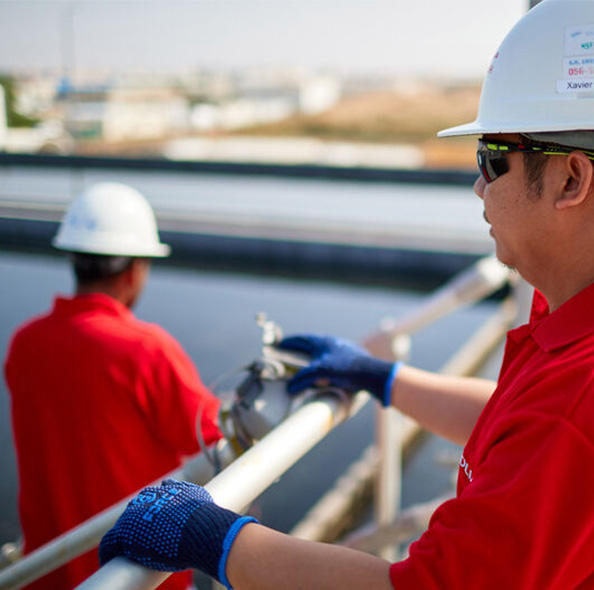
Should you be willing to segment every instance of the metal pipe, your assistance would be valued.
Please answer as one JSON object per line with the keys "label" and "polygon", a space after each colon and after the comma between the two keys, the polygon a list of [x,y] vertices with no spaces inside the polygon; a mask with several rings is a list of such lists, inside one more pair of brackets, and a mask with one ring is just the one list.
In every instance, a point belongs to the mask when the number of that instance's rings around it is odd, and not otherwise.
{"label": "metal pipe", "polygon": [[493,256],[489,256],[481,259],[474,264],[470,266],[468,270],[461,272],[439,289],[412,313],[399,320],[392,320],[391,325],[386,322],[385,327],[395,334],[404,333],[409,335],[463,306],[479,301],[505,285],[512,273]]}
{"label": "metal pipe", "polygon": [[[348,415],[349,399],[334,393],[327,393],[304,405],[208,483],[205,487],[217,503],[229,509],[240,512],[325,436],[338,423]],[[155,572],[122,558],[115,558],[79,586],[76,590],[149,590],[154,588],[167,577],[169,573]]]}
{"label": "metal pipe", "polygon": [[491,316],[473,333],[439,371],[445,375],[465,376],[476,375],[485,365],[487,361],[504,341],[508,330],[512,327],[517,316],[517,301],[512,297],[508,297],[499,306],[496,312]]}
{"label": "metal pipe", "polygon": [[415,311],[400,319],[388,318],[382,319],[381,331],[384,335],[394,338],[401,334],[412,334],[453,311],[480,300],[501,288],[512,278],[512,272],[502,264],[493,256],[488,256],[476,262],[466,270],[459,273],[425,300]]}
{"label": "metal pipe", "polygon": [[[12,590],[41,577],[96,546],[105,532],[113,525],[129,501],[136,494],[132,494],[74,528],[57,537],[13,564],[0,571],[0,590]],[[184,466],[173,471],[158,479],[155,484],[168,477],[201,483],[207,482],[214,474],[214,469],[202,452],[186,462]],[[235,457],[228,442],[223,440],[217,444],[217,453],[222,465],[228,465]]]}
{"label": "metal pipe", "polygon": [[407,337],[450,313],[480,300],[501,288],[509,281],[515,281],[516,276],[493,256],[489,256],[481,259],[464,271],[458,274],[430,296],[417,308],[411,313],[402,318],[383,318],[379,330],[371,334],[364,339],[363,344],[372,354],[387,360],[397,360],[402,357],[403,352],[402,345],[406,345],[403,335]]}

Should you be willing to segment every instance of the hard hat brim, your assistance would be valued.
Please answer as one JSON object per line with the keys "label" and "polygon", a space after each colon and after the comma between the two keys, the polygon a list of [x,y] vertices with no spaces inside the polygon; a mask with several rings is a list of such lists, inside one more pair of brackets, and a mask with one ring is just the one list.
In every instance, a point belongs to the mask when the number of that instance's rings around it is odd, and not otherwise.
{"label": "hard hat brim", "polygon": [[78,240],[72,242],[62,239],[57,235],[52,241],[52,246],[57,249],[68,252],[75,252],[111,256],[125,256],[143,258],[163,258],[169,256],[171,252],[171,248],[168,244],[160,243],[149,249],[143,248],[126,247],[118,248],[109,243],[102,243],[99,241],[92,242],[88,241],[83,245],[82,241]]}
{"label": "hard hat brim", "polygon": [[507,124],[502,123],[498,124],[483,124],[476,120],[470,123],[460,125],[442,130],[437,133],[437,137],[447,137],[492,134],[517,133],[521,134],[532,133],[560,133],[567,132],[570,126],[573,131],[591,131],[593,126],[591,120],[583,124],[578,123],[573,126],[565,124],[553,124],[546,122],[533,124],[519,125],[511,123]]}
{"label": "hard hat brim", "polygon": [[451,137],[456,136],[475,135],[479,135],[485,133],[484,127],[476,121],[473,122],[456,126],[439,131],[437,134],[438,137]]}

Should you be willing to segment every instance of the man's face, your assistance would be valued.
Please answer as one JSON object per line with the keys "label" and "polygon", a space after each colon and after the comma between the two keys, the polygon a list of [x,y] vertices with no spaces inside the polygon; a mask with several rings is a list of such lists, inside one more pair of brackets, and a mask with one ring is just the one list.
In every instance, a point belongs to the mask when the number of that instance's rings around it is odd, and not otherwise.
{"label": "man's face", "polygon": [[[495,241],[497,258],[504,264],[516,268],[521,272],[535,264],[542,264],[546,248],[546,239],[550,217],[547,210],[548,199],[539,196],[526,180],[523,154],[514,152],[506,155],[509,170],[488,184],[481,175],[476,181],[474,187],[475,192],[483,201],[485,219],[490,226],[490,234]],[[486,135],[487,140],[515,143],[522,143],[521,136],[514,134]]]}

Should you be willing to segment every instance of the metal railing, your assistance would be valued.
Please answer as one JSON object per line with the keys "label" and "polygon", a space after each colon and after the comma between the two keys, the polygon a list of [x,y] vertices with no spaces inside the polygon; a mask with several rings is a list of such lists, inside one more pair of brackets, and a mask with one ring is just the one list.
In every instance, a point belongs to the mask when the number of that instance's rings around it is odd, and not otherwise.
{"label": "metal railing", "polygon": [[[215,473],[203,454],[170,475],[203,484],[218,504],[239,512],[254,499],[329,432],[336,423],[354,412],[355,407],[349,408],[349,400],[332,393],[305,404],[255,445],[234,461],[235,454],[225,440],[220,442],[219,457],[226,469],[209,481]],[[377,347],[379,342],[383,348],[383,357],[402,358],[407,354],[410,334],[463,306],[471,304],[500,289],[512,278],[511,273],[491,257],[481,260],[430,296],[411,314],[399,321],[386,321],[379,332],[372,335],[367,341]],[[127,498],[0,572],[0,590],[11,590],[40,577],[95,546],[105,532],[112,526],[127,502]],[[380,410],[380,419],[385,423],[377,442],[380,458],[374,472],[380,483],[376,486],[376,495],[379,499],[380,509],[376,511],[376,527],[378,531],[393,531],[400,490],[400,455],[403,438],[400,425],[394,421],[398,414],[392,410]],[[152,572],[123,560],[114,560],[78,587],[87,590],[124,588],[128,590],[153,588],[161,582],[166,574]],[[499,312],[481,331],[481,345],[472,342],[472,359],[482,350],[485,355],[502,336],[513,315],[513,305],[506,301]],[[469,359],[464,347],[443,371],[449,373],[469,373]],[[360,393],[356,398],[358,408],[367,397]]]}
{"label": "metal railing", "polygon": [[[407,360],[410,349],[410,338],[412,334],[452,312],[480,300],[501,288],[513,278],[511,272],[494,257],[485,257],[474,264],[467,270],[460,273],[432,295],[412,313],[401,319],[386,318],[381,323],[380,331],[370,335],[364,343],[370,351],[379,356],[391,360]],[[376,445],[378,449],[379,464],[377,469],[374,500],[374,516],[376,529],[382,530],[392,524],[397,516],[398,507],[400,503],[403,424],[401,417],[391,409],[377,407],[376,414]],[[394,547],[383,547],[379,553],[383,558],[394,561],[397,557]],[[495,327],[497,338],[501,338],[506,331]],[[473,343],[473,355],[479,350]],[[492,346],[489,342],[488,350],[492,350]],[[458,374],[469,374],[466,370]]]}
{"label": "metal railing", "polygon": [[385,318],[381,321],[380,330],[369,335],[365,340],[364,344],[373,354],[389,360],[397,360],[407,356],[410,348],[410,336],[428,325],[461,308],[472,304],[494,293],[510,282],[515,285],[519,278],[493,256],[489,256],[480,259],[466,270],[459,273],[442,287],[438,289],[411,313],[401,318]]}
{"label": "metal railing", "polygon": [[[337,481],[334,487],[327,491],[292,530],[290,534],[306,540],[329,542],[335,542],[347,534],[348,538],[341,542],[349,546],[383,554],[384,547],[398,545],[402,540],[412,536],[409,532],[420,533],[425,528],[435,503],[431,502],[416,506],[394,515],[393,520],[384,519],[376,512],[374,522],[354,532],[351,523],[356,522],[371,498],[379,495],[384,477],[377,477],[383,466],[377,444],[371,444]],[[469,338],[461,348],[452,355],[440,369],[440,373],[457,376],[476,375],[499,347],[507,331],[517,317],[516,295],[501,302],[498,308]],[[401,451],[406,451],[422,433],[421,427],[411,419],[401,414],[390,412],[396,419],[394,427],[400,430]],[[391,499],[397,507],[395,494]]]}
{"label": "metal railing", "polygon": [[[348,398],[328,393],[304,405],[258,443],[248,450],[221,473],[204,486],[217,503],[230,509],[240,512],[300,458],[324,437],[334,426],[348,416],[350,403]],[[154,588],[170,574],[161,572],[155,572],[122,558],[117,558],[111,561],[78,587],[78,590],[148,590]]]}
{"label": "metal railing", "polygon": [[[33,581],[50,572],[98,545],[105,532],[114,524],[130,499],[137,494],[134,493],[82,523],[73,529],[66,532],[0,571],[0,589],[11,590]],[[202,452],[186,462],[184,466],[165,475],[155,482],[156,486],[163,479],[169,477],[204,484],[214,476],[214,468]],[[216,447],[220,463],[224,466],[229,464],[235,457],[227,441],[222,440]]]}
{"label": "metal railing", "polygon": [[[227,468],[212,480],[214,468],[204,454],[197,455],[182,468],[163,476],[155,484],[167,477],[171,477],[204,484],[217,500],[239,512],[331,430],[337,423],[356,412],[367,399],[366,394],[360,394],[354,401],[330,391],[326,396],[317,397],[300,408],[271,433],[237,459],[230,443],[224,440],[217,445],[218,462]],[[103,535],[115,522],[134,493],[73,529],[63,534],[0,572],[0,590],[12,590],[37,579],[97,545]],[[239,490],[248,496],[226,497]],[[295,442],[294,446],[287,449],[286,439]],[[266,475],[270,468],[272,474],[268,480]],[[258,475],[256,464],[263,470]],[[233,477],[242,477],[233,484]],[[279,447],[285,450],[281,455],[278,451]],[[249,495],[251,490],[255,490],[253,497]],[[302,446],[298,443],[301,436]]]}

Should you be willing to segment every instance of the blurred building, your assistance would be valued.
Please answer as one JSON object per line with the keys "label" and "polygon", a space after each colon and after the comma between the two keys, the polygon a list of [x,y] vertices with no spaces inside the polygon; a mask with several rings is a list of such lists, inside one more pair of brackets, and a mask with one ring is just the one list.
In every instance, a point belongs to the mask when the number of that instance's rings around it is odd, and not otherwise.
{"label": "blurred building", "polygon": [[53,119],[46,120],[32,127],[8,127],[7,105],[4,87],[0,84],[0,151],[19,153],[50,153],[61,154],[70,151],[72,144],[71,138],[65,131],[60,121]]}
{"label": "blurred building", "polygon": [[301,73],[288,77],[280,73],[276,76],[267,71],[266,75],[247,75],[243,78],[236,80],[233,95],[213,102],[205,101],[193,107],[190,117],[192,128],[199,131],[222,130],[230,130],[279,121],[298,113],[315,114],[331,108],[341,97],[341,84],[338,78],[331,76],[308,75]]}
{"label": "blurred building", "polygon": [[190,111],[187,98],[177,89],[164,87],[152,88],[108,87],[90,87],[63,89],[60,94],[65,129],[76,139],[101,139],[108,142],[117,142],[142,139],[154,139],[170,136],[187,130]]}

